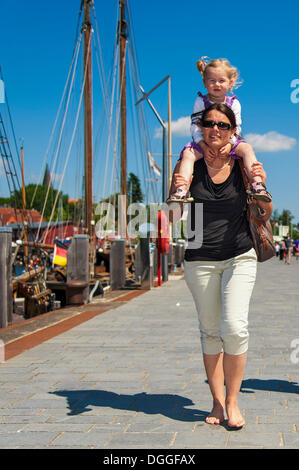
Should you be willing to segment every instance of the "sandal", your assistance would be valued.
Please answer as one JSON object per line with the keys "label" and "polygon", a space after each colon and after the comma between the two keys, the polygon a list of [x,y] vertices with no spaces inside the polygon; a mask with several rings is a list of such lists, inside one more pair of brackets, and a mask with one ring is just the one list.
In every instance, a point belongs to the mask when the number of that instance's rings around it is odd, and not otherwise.
{"label": "sandal", "polygon": [[248,195],[250,195],[253,199],[260,200],[267,202],[271,202],[272,198],[271,194],[267,191],[265,184],[261,182],[253,182],[255,183],[251,183],[249,189],[246,191]]}
{"label": "sandal", "polygon": [[172,194],[169,197],[166,201],[167,204],[175,202],[184,203],[189,203],[194,201],[194,198],[191,196],[190,191],[188,191],[182,188],[177,188],[177,190]]}

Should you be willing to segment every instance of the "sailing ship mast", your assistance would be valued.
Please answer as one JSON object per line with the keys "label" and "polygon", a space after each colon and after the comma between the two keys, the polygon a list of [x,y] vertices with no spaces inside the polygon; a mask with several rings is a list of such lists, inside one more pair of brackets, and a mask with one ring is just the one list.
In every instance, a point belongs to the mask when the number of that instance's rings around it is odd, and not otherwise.
{"label": "sailing ship mast", "polygon": [[[83,0],[84,12],[82,28],[84,35],[84,71],[85,75],[84,98],[84,127],[85,181],[85,228],[92,242],[94,235],[94,225],[92,209],[93,195],[92,175],[93,159],[93,152],[92,141],[93,137],[92,120],[92,68],[91,45],[92,24],[91,19],[91,10],[92,0]],[[120,133],[121,166],[120,185],[120,193],[122,197],[120,212],[120,222],[119,233],[126,238],[126,206],[127,184],[127,151],[126,94],[126,55],[127,33],[127,23],[125,17],[126,0],[119,0],[120,17],[119,24],[119,53],[120,87],[120,114],[121,118]]]}
{"label": "sailing ship mast", "polygon": [[91,50],[91,36],[92,32],[91,13],[91,6],[92,0],[84,0],[84,15],[83,19],[82,30],[84,33],[84,72],[85,76],[84,99],[84,143],[85,165],[85,226],[87,233],[91,236],[93,235],[92,194],[93,189],[92,184],[93,147],[92,144],[92,73]]}
{"label": "sailing ship mast", "polygon": [[126,0],[119,0],[120,15],[119,26],[119,59],[120,81],[120,104],[121,126],[120,144],[121,152],[121,173],[120,184],[121,204],[119,208],[120,214],[120,219],[121,227],[119,227],[119,232],[124,239],[127,233],[126,222],[126,206],[127,184],[127,143],[126,107],[126,54],[127,32],[127,23],[125,19],[125,12]]}
{"label": "sailing ship mast", "polygon": [[26,246],[27,238],[27,230],[26,209],[26,200],[25,189],[24,168],[24,161],[23,146],[21,146],[21,160],[22,180],[22,210],[23,216],[24,236],[23,234],[25,244],[24,247],[24,254],[26,262],[27,264],[28,258],[28,247]]}
{"label": "sailing ship mast", "polygon": [[[94,0],[81,0],[84,7],[83,21],[82,25],[84,54],[84,148],[85,174],[85,216],[84,225],[90,241],[89,257],[90,263],[90,274],[93,275],[94,271],[94,225],[92,205],[93,203],[93,186],[92,182],[93,152],[92,103],[92,65],[91,42],[92,29],[91,14],[91,7]],[[127,178],[127,143],[126,104],[126,55],[127,33],[127,23],[125,19],[125,14],[126,0],[119,0],[120,17],[119,22],[119,59],[120,81],[120,114],[121,118],[120,135],[121,163],[120,188],[121,202],[119,206],[120,216],[119,218],[120,222],[119,232],[123,238],[126,238],[127,229],[126,212]]]}

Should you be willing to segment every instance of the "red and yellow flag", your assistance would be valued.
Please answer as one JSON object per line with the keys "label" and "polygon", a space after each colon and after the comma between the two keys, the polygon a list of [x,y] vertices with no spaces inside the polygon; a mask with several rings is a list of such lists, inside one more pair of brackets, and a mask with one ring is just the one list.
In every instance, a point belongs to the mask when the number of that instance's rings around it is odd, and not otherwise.
{"label": "red and yellow flag", "polygon": [[54,265],[58,265],[64,267],[67,265],[67,247],[62,243],[58,241],[55,241],[54,249],[53,264]]}

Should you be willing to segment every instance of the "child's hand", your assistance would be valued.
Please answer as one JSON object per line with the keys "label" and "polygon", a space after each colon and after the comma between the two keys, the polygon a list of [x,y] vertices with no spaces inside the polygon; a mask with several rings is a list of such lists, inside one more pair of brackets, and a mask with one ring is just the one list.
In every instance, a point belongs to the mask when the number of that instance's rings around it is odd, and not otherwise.
{"label": "child's hand", "polygon": [[257,161],[258,162],[254,162],[251,167],[251,176],[254,177],[261,177],[263,183],[266,184],[266,173],[263,167],[263,165],[262,163]]}
{"label": "child's hand", "polygon": [[218,153],[213,150],[209,147],[207,145],[207,149],[204,153],[204,156],[206,159],[211,161],[218,156]]}
{"label": "child's hand", "polygon": [[224,157],[228,156],[232,148],[232,144],[231,143],[227,143],[227,144],[220,148],[219,151],[219,155],[220,157]]}
{"label": "child's hand", "polygon": [[217,155],[217,153],[213,150],[203,141],[203,140],[199,142],[199,146],[200,146],[203,152],[204,157],[208,159],[212,159],[216,157]]}

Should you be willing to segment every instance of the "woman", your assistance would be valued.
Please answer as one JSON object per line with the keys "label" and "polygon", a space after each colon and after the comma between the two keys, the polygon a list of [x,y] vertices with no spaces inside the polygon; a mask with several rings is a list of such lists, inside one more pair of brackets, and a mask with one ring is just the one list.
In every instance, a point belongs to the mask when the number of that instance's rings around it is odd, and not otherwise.
{"label": "woman", "polygon": [[292,241],[290,234],[291,233],[288,233],[286,239],[285,237],[286,254],[285,262],[286,264],[290,264],[291,259]]}
{"label": "woman", "polygon": [[[185,261],[184,265],[185,279],[194,299],[198,314],[204,363],[213,400],[213,408],[205,422],[212,424],[219,424],[224,421],[224,414],[226,410],[229,427],[240,428],[246,423],[238,407],[238,396],[242,381],[246,362],[248,343],[248,315],[249,303],[256,276],[256,256],[247,219],[247,196],[238,162],[229,157],[218,156],[211,160],[200,158],[195,164],[190,192],[194,200],[190,208],[191,220],[195,203],[203,203],[202,227],[195,227],[195,231],[202,230],[202,246],[189,244],[185,254]],[[223,104],[214,104],[203,112],[201,123],[203,137],[206,143],[216,152],[226,144],[236,131],[235,115],[229,107]],[[264,220],[268,219],[272,212],[272,202],[257,201],[264,212]],[[259,163],[253,172],[265,179],[265,173]],[[176,186],[186,182],[182,177],[177,175]],[[184,150],[196,152],[195,148]],[[224,383],[226,390],[224,395]]]}

